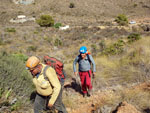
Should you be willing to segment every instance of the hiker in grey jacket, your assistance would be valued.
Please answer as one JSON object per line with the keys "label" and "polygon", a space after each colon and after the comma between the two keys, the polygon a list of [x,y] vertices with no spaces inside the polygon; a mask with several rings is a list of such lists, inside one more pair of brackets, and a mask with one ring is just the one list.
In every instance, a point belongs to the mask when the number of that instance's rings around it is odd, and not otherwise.
{"label": "hiker in grey jacket", "polygon": [[[79,65],[79,73],[80,77],[83,96],[87,95],[88,96],[92,95],[90,93],[92,89],[91,79],[92,75],[94,77],[96,72],[96,68],[95,63],[91,55],[87,52],[87,48],[84,46],[82,46],[79,51],[80,52],[80,56],[79,54],[75,59],[73,64],[73,68],[75,76],[77,76],[78,73],[76,69],[76,63],[80,64]],[[91,72],[91,63],[93,65],[93,69]]]}

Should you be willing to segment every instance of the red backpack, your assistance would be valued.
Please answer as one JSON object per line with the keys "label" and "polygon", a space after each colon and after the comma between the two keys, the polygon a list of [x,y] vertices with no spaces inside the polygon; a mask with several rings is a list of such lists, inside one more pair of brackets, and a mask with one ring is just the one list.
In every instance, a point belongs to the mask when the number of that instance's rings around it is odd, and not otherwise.
{"label": "red backpack", "polygon": [[[65,74],[63,68],[63,63],[57,59],[53,57],[45,56],[44,57],[44,63],[49,66],[55,69],[57,75],[59,80],[62,81],[64,81],[65,77]],[[44,67],[46,68],[48,67]],[[47,69],[43,69],[45,70]]]}

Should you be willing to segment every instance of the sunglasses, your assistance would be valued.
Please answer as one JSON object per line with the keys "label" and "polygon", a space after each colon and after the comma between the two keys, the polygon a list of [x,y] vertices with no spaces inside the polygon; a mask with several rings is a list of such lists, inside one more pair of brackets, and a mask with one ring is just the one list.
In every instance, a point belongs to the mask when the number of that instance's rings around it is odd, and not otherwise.
{"label": "sunglasses", "polygon": [[27,70],[33,71],[35,68],[34,66],[34,68],[30,68],[26,67]]}

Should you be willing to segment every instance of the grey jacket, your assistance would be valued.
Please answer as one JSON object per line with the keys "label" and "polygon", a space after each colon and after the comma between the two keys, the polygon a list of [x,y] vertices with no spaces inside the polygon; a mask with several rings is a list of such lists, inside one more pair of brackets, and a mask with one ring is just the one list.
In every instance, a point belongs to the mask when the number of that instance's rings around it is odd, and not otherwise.
{"label": "grey jacket", "polygon": [[82,59],[80,55],[78,55],[75,59],[73,63],[73,71],[76,72],[77,71],[76,68],[76,64],[78,61],[79,67],[79,72],[86,71],[90,70],[91,69],[91,65],[89,61],[90,60],[93,66],[93,72],[96,72],[96,66],[94,61],[91,55],[89,55],[89,59],[88,61],[88,57],[87,55],[85,59]]}

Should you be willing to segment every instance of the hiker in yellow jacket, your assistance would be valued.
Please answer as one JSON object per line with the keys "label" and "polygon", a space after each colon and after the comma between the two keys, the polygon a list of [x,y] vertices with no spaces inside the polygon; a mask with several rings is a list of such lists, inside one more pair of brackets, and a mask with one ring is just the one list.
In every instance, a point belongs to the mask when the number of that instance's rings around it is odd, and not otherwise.
{"label": "hiker in yellow jacket", "polygon": [[36,88],[37,93],[36,96],[34,104],[34,113],[42,113],[43,110],[47,107],[51,109],[54,108],[58,110],[58,113],[67,113],[66,109],[62,101],[62,90],[61,85],[57,77],[55,70],[53,68],[49,67],[46,69],[47,66],[44,64],[40,63],[40,59],[34,56],[30,56],[32,57],[29,57],[26,63],[26,66],[33,76],[33,82]]}

